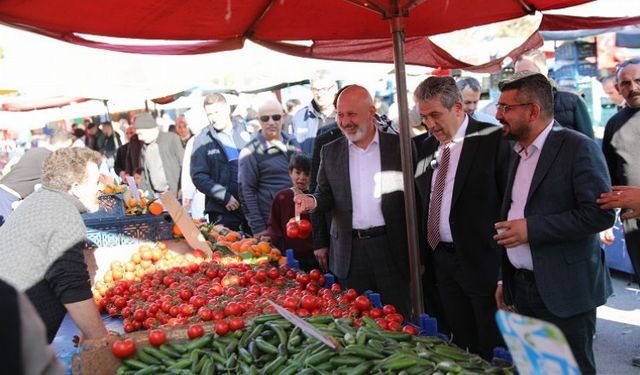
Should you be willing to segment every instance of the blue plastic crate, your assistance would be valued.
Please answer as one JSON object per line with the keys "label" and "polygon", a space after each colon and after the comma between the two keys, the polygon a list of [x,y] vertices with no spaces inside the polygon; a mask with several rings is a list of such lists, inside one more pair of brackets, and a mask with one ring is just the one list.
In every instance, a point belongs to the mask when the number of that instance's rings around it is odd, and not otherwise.
{"label": "blue plastic crate", "polygon": [[99,210],[93,213],[87,213],[81,214],[84,220],[106,219],[113,218],[119,218],[125,215],[124,203],[122,194],[110,194],[108,195],[100,195],[98,199],[100,207]]}
{"label": "blue plastic crate", "polygon": [[580,76],[598,76],[598,69],[597,64],[593,63],[585,62],[580,62],[578,63],[565,65],[558,69],[554,73],[554,78],[559,79],[574,78]]}
{"label": "blue plastic crate", "polygon": [[573,42],[566,42],[561,45],[555,49],[555,60],[580,60],[591,57],[595,57],[597,54],[597,50],[596,43],[588,42],[577,41]]}
{"label": "blue plastic crate", "polygon": [[130,216],[125,216],[121,218],[113,219],[97,219],[85,220],[87,231],[88,246],[93,247],[107,247],[141,243],[142,242],[168,240],[173,238],[173,222],[169,214],[164,214],[159,216],[147,214],[148,215]]}

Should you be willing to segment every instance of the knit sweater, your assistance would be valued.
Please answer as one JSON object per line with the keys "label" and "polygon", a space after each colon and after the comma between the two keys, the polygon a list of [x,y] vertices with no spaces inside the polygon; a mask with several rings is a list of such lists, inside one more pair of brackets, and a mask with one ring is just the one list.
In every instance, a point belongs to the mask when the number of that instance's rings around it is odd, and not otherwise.
{"label": "knit sweater", "polygon": [[0,229],[0,263],[0,278],[9,282],[21,291],[25,291],[40,280],[51,265],[66,251],[86,239],[86,229],[80,213],[87,210],[78,199],[66,193],[43,187],[23,201]]}
{"label": "knit sweater", "polygon": [[79,200],[67,193],[44,187],[25,199],[0,229],[0,273],[0,277],[27,294],[46,326],[49,343],[51,342],[66,312],[64,304],[78,302],[91,298],[89,276],[83,253],[84,244],[86,236],[86,229],[80,213],[87,210]]}

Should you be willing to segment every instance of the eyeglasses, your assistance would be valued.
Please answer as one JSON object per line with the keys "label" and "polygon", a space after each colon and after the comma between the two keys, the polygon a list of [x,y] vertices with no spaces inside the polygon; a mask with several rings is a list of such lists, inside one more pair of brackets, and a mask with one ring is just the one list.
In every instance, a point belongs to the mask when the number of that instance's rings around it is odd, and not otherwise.
{"label": "eyeglasses", "polygon": [[314,93],[325,93],[329,91],[335,87],[335,84],[327,87],[318,88],[316,87],[312,87],[311,90]]}
{"label": "eyeglasses", "polygon": [[618,64],[616,69],[616,73],[618,73],[620,70],[629,65],[636,64],[640,64],[640,58],[635,57],[637,58],[632,58],[624,61]]}
{"label": "eyeglasses", "polygon": [[272,121],[280,121],[283,115],[277,114],[269,116],[270,115],[259,116],[260,121],[265,123],[269,121],[270,118],[274,120]]}
{"label": "eyeglasses", "polygon": [[511,104],[511,105],[501,103],[497,103],[499,104],[496,104],[496,112],[500,112],[505,113],[509,112],[512,109],[516,107],[526,106],[528,105],[535,104],[533,103]]}

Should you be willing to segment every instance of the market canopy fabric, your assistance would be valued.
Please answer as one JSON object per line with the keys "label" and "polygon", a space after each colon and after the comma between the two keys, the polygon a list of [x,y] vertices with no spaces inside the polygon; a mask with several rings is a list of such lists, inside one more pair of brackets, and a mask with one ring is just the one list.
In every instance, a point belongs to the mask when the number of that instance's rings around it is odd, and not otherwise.
{"label": "market canopy fabric", "polygon": [[[6,0],[0,3],[0,22],[61,40],[86,46],[125,52],[156,54],[196,54],[241,48],[246,38],[261,42],[293,40],[309,40],[318,41],[347,39],[351,40],[389,38],[389,23],[383,21],[398,17],[404,19],[404,37],[428,36],[514,18],[544,10],[561,8],[584,3],[592,0],[485,0],[480,7],[476,0],[407,0],[403,1],[385,0],[372,1],[354,0],[261,0],[247,1],[229,0],[225,1],[195,0],[184,2],[161,0],[140,0],[136,1],[116,0],[99,2],[75,0],[34,0],[27,3],[21,0]],[[125,38],[172,41],[174,44],[136,45],[91,40],[91,35]]]}

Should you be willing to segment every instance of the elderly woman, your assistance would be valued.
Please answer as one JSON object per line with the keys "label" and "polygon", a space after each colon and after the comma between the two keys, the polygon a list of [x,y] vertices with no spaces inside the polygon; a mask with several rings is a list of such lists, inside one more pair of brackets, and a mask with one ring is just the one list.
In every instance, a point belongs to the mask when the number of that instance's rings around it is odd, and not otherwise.
{"label": "elderly woman", "polygon": [[107,334],[91,292],[88,271],[83,252],[87,231],[80,213],[98,210],[97,194],[99,187],[99,172],[100,154],[87,148],[63,148],[52,153],[45,161],[43,167],[42,188],[26,198],[0,229],[0,278],[10,283],[28,296],[46,327],[48,342],[52,341],[67,311],[86,338],[97,338]]}

